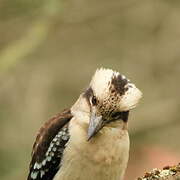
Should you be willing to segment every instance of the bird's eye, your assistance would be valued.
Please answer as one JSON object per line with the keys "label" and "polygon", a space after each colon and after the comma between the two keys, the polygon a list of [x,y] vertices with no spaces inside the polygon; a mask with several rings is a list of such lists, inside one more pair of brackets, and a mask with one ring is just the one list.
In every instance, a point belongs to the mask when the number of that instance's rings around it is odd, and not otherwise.
{"label": "bird's eye", "polygon": [[119,119],[121,117],[122,113],[120,112],[116,112],[114,113],[110,116],[114,119]]}
{"label": "bird's eye", "polygon": [[92,96],[91,103],[92,101],[92,105],[97,105],[97,100],[95,96]]}

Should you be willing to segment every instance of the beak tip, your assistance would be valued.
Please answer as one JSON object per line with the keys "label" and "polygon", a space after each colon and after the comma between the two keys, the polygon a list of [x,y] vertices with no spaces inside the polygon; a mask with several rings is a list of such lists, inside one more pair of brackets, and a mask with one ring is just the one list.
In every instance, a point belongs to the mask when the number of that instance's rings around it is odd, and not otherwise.
{"label": "beak tip", "polygon": [[88,133],[87,137],[87,141],[89,141],[93,136],[93,134],[92,133]]}
{"label": "beak tip", "polygon": [[98,132],[102,127],[103,122],[102,117],[103,116],[95,117],[97,116],[92,116],[90,120],[90,121],[87,134],[87,141],[88,141],[98,133]]}

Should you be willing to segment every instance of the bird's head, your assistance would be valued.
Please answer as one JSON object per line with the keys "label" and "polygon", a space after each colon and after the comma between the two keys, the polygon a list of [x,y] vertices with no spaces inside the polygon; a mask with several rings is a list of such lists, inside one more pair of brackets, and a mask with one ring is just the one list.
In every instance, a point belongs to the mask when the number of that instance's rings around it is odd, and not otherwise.
{"label": "bird's head", "polygon": [[89,140],[99,132],[103,127],[112,122],[121,120],[122,121],[127,122],[128,118],[129,110],[133,109],[137,104],[142,95],[141,91],[124,76],[119,73],[109,69],[105,69],[101,68],[96,71],[90,83],[89,88],[85,91],[83,95],[86,99],[88,103],[90,111],[90,116],[88,132],[88,140]]}

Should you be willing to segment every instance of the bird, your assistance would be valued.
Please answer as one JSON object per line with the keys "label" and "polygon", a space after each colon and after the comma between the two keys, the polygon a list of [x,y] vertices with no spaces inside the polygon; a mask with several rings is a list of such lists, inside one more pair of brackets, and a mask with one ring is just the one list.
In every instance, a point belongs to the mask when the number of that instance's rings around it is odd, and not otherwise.
{"label": "bird", "polygon": [[88,87],[82,92],[77,100],[72,107],[64,110],[48,120],[40,129],[37,135],[32,152],[32,158],[29,167],[29,171],[27,180],[123,180],[129,157],[129,146],[128,123],[129,111],[134,108],[135,108],[142,96],[142,92],[128,79],[123,75],[116,71],[104,68],[98,68],[95,72]]}

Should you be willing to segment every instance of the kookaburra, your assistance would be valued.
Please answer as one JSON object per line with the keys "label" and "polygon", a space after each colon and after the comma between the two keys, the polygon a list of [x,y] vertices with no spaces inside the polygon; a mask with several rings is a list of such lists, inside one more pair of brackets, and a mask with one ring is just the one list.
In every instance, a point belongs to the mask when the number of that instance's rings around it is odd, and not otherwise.
{"label": "kookaburra", "polygon": [[45,123],[43,127],[40,129],[33,147],[32,156],[29,171],[28,180],[122,180],[126,169],[129,153],[129,138],[127,128],[129,110],[133,109],[137,104],[142,95],[141,91],[124,76],[119,73],[109,69],[105,69],[101,68],[96,71],[88,87],[80,96],[72,107],[58,114]]}

